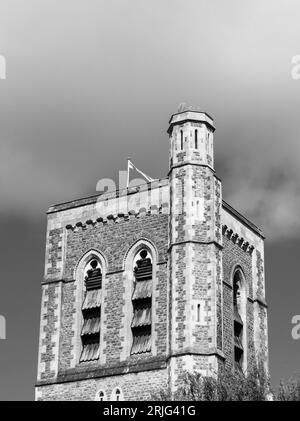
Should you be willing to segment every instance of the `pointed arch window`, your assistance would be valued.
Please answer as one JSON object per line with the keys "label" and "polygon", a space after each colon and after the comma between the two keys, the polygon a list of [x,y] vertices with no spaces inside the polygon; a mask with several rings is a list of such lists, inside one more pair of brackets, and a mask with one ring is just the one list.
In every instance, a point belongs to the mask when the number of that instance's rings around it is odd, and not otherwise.
{"label": "pointed arch window", "polygon": [[106,393],[102,390],[101,390],[97,392],[95,400],[98,401],[105,401],[107,400],[106,395]]}
{"label": "pointed arch window", "polygon": [[134,290],[132,298],[133,313],[133,317],[131,325],[132,335],[132,342],[131,355],[147,353],[151,351],[151,326],[152,322],[151,318],[152,304],[152,284],[153,270],[152,259],[147,250],[143,249],[135,259],[134,276]]}
{"label": "pointed arch window", "polygon": [[121,388],[118,387],[114,389],[111,396],[111,401],[123,401],[124,399],[123,393],[121,389]]}
{"label": "pointed arch window", "polygon": [[102,282],[102,272],[99,261],[96,259],[92,259],[86,267],[85,272],[85,289],[84,298],[82,306],[82,310],[83,324],[81,332],[82,351],[80,358],[80,362],[92,361],[99,359],[100,333],[100,316],[101,304]]}
{"label": "pointed arch window", "polygon": [[117,389],[115,393],[116,399],[116,401],[120,401],[121,399],[120,400],[121,394],[121,393],[120,389]]}
{"label": "pointed arch window", "polygon": [[234,329],[234,365],[235,371],[243,372],[244,360],[245,355],[244,345],[245,325],[244,320],[243,301],[242,297],[243,293],[242,280],[242,275],[240,270],[237,270],[234,275],[233,282],[233,293]]}

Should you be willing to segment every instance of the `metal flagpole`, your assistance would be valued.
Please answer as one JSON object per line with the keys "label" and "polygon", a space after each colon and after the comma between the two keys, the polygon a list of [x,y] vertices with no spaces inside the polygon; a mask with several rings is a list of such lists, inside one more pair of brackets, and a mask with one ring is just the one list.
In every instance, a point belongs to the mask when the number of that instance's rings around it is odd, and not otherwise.
{"label": "metal flagpole", "polygon": [[130,157],[127,158],[128,163],[127,170],[127,188],[129,187],[130,171],[130,169],[134,169],[140,174],[148,181],[146,182],[151,182],[155,180],[153,179],[137,168],[132,162]]}

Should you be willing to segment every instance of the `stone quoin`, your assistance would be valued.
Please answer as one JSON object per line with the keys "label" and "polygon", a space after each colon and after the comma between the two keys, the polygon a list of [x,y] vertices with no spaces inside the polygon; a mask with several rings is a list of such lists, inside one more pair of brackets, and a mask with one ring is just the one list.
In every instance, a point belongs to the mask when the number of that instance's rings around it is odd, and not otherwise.
{"label": "stone quoin", "polygon": [[[265,296],[264,237],[260,229],[222,199],[222,181],[217,177],[214,167],[214,120],[206,113],[190,108],[185,108],[171,116],[169,123],[169,169],[167,178],[150,182],[140,187],[81,199],[53,206],[48,211],[45,272],[42,284],[42,299],[36,400],[149,400],[161,387],[174,392],[182,383],[182,377],[186,371],[197,371],[206,376],[215,374],[225,365],[228,369],[246,372],[260,361],[268,371],[268,349],[267,308]],[[127,212],[110,213],[110,204],[114,202],[112,209],[121,209],[125,201],[131,201]],[[155,190],[158,203],[143,200]],[[105,206],[98,205],[105,200]]]}

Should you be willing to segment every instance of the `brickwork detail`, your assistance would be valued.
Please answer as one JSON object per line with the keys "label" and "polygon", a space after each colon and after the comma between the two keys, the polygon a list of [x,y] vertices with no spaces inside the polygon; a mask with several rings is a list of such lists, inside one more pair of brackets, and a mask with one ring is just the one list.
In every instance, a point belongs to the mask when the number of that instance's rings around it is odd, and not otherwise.
{"label": "brickwork detail", "polygon": [[63,400],[70,401],[94,401],[98,391],[103,390],[106,394],[107,400],[111,400],[113,396],[113,392],[116,387],[121,388],[125,401],[143,401],[150,400],[154,392],[161,389],[166,389],[167,385],[167,369],[161,370],[148,371],[117,376],[113,376],[104,378],[97,378],[68,383],[64,383],[48,385],[37,388],[37,396],[40,401],[46,400],[57,401]]}

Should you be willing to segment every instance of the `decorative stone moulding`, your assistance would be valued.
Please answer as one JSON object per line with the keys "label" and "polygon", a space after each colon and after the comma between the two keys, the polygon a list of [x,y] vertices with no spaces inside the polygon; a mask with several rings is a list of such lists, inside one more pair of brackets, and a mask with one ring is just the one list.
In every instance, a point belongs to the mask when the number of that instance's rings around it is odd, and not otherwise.
{"label": "decorative stone moulding", "polygon": [[239,246],[242,250],[252,255],[254,248],[254,246],[249,244],[249,242],[244,239],[245,238],[239,236],[238,234],[233,232],[233,230],[226,225],[224,225],[223,224],[222,229],[223,236],[225,236],[235,244]]}
{"label": "decorative stone moulding", "polygon": [[65,228],[72,231],[77,231],[80,229],[84,230],[88,227],[93,227],[100,224],[104,225],[108,223],[110,224],[115,223],[119,223],[123,221],[126,221],[133,218],[139,218],[147,216],[162,214],[168,214],[169,210],[169,203],[164,203],[159,207],[156,205],[151,205],[148,211],[144,206],[137,211],[135,210],[131,210],[126,213],[121,212],[115,215],[110,214],[105,217],[100,217],[95,220],[89,219],[84,223],[81,220],[73,224],[67,224]]}

